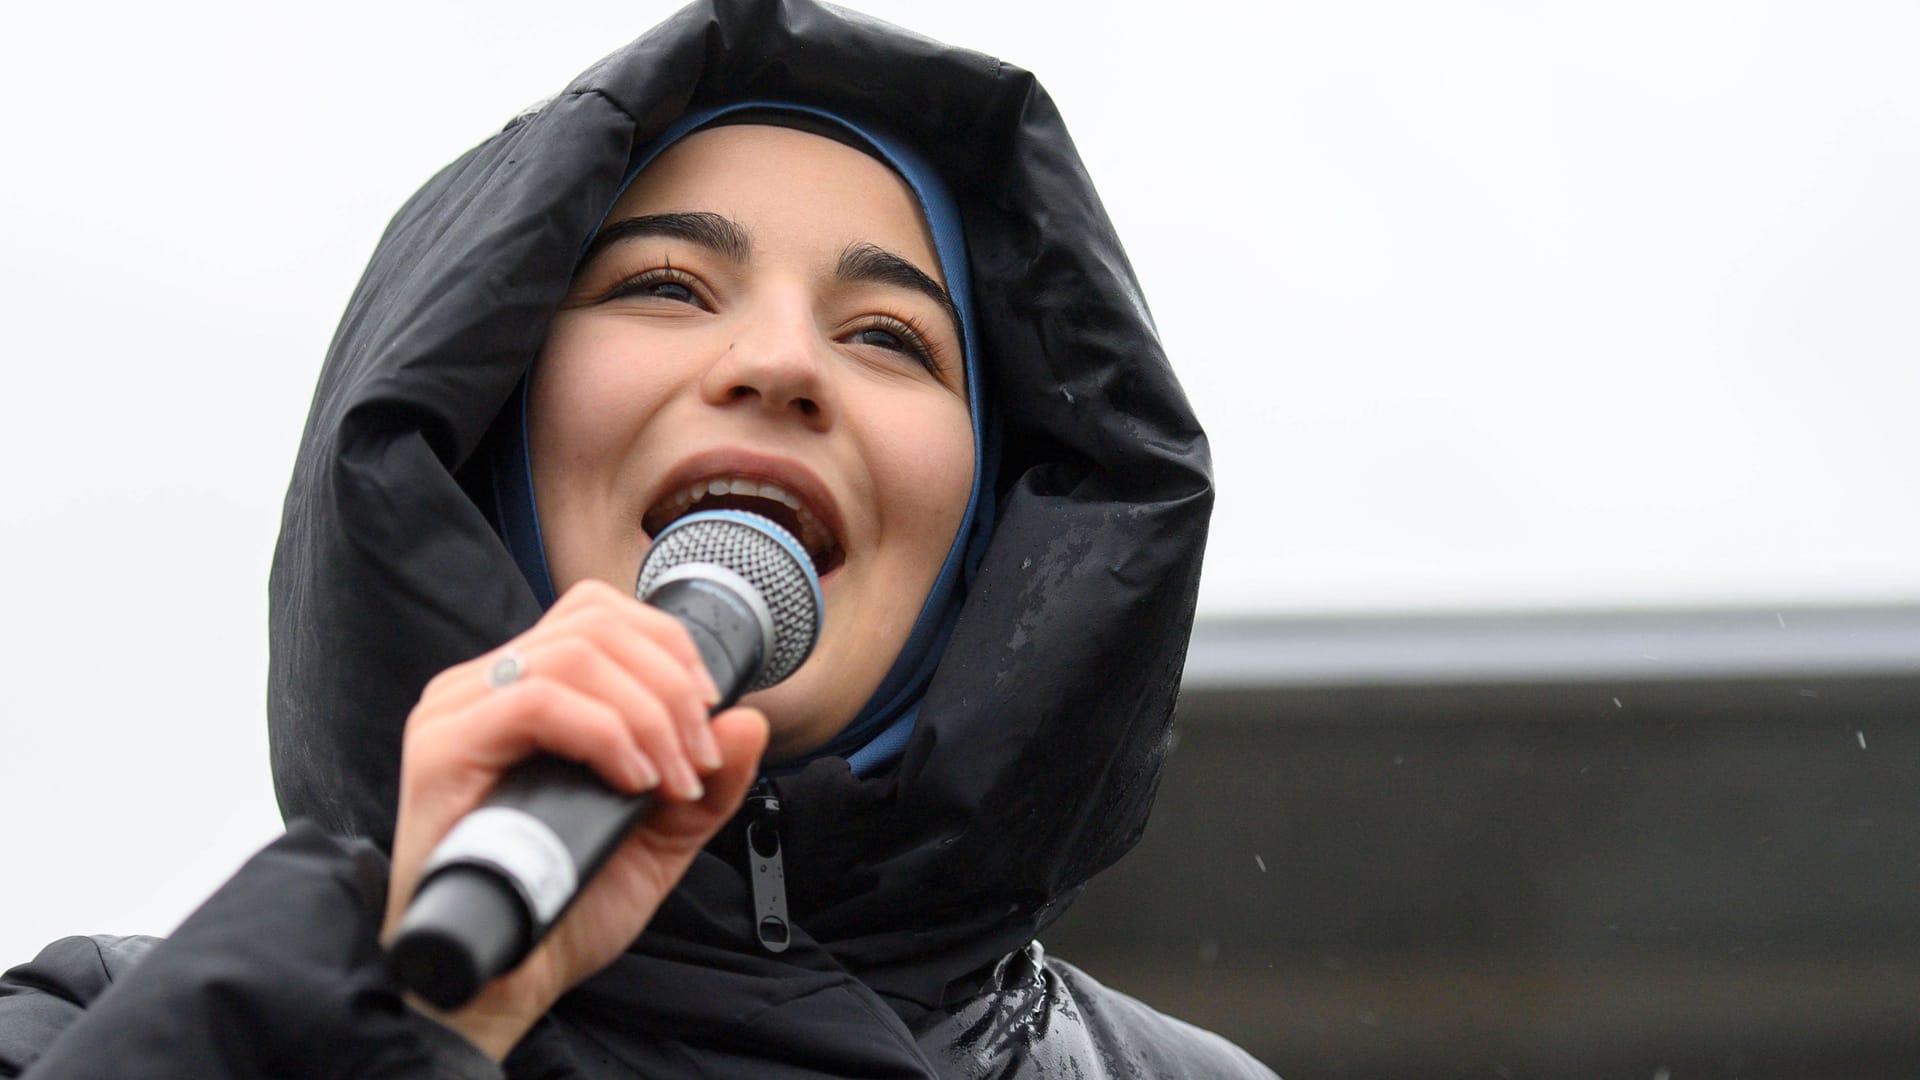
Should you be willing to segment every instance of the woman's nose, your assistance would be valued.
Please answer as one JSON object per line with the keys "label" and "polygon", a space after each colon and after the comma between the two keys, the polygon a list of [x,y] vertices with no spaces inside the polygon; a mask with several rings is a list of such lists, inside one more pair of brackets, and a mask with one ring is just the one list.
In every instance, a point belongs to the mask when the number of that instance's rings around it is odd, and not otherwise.
{"label": "woman's nose", "polygon": [[810,318],[793,315],[749,320],[729,342],[702,379],[702,393],[710,405],[754,405],[776,415],[791,415],[818,429],[831,425],[833,419],[822,363],[826,344]]}

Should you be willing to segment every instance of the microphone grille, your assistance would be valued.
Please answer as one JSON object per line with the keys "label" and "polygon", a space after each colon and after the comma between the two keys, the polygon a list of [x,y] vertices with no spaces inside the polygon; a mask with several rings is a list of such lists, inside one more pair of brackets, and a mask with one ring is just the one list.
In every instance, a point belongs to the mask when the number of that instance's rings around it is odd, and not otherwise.
{"label": "microphone grille", "polygon": [[644,598],[661,573],[692,563],[713,564],[729,570],[758,590],[772,618],[776,638],[769,657],[745,690],[750,693],[781,682],[805,661],[817,639],[823,606],[817,575],[802,546],[787,530],[762,515],[736,509],[695,512],[672,523],[656,537],[642,565],[636,593]]}

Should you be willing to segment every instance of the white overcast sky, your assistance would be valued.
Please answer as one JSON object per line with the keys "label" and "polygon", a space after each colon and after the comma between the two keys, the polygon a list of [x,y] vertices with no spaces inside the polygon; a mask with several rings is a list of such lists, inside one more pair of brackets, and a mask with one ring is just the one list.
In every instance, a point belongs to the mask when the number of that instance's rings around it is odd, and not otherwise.
{"label": "white overcast sky", "polygon": [[[1919,601],[1920,311],[1920,9],[1909,3],[1548,3],[936,4],[886,0],[867,11],[1035,70],[1059,102],[1139,271],[1167,344],[1213,439],[1220,493],[1202,598],[1205,615]],[[0,187],[0,298],[7,331],[0,549],[13,569],[0,645],[7,676],[0,704],[0,968],[65,932],[164,932],[278,826],[264,762],[265,578],[282,494],[314,376],[336,319],[386,219],[433,170],[676,6],[637,1],[384,3],[35,5],[10,14],[0,53],[0,95],[8,109]]]}

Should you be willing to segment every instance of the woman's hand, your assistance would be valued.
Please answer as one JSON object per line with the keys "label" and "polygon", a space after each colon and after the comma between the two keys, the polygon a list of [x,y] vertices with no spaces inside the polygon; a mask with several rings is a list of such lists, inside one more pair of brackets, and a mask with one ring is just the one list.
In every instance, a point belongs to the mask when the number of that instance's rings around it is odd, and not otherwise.
{"label": "woman's hand", "polygon": [[487,985],[471,1004],[452,1014],[421,1007],[499,1060],[564,992],[607,965],[635,939],[701,848],[738,808],[757,770],[769,734],[765,717],[753,708],[734,708],[708,721],[708,709],[720,699],[686,630],[674,619],[599,581],[573,586],[537,624],[508,644],[524,665],[521,678],[496,690],[486,680],[498,652],[450,668],[431,681],[406,722],[389,900],[381,938],[389,940],[415,889],[423,860],[462,817],[480,804],[506,770],[538,751],[589,765],[611,788],[631,795],[654,790],[656,802],[541,944],[516,969]]}

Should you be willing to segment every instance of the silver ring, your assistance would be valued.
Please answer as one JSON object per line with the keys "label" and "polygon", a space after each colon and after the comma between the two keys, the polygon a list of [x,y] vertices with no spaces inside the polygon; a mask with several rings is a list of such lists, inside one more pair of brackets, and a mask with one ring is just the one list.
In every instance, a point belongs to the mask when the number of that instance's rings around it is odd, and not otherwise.
{"label": "silver ring", "polygon": [[526,663],[516,651],[509,647],[503,649],[486,671],[485,680],[490,689],[500,690],[516,682],[524,676],[526,669]]}

